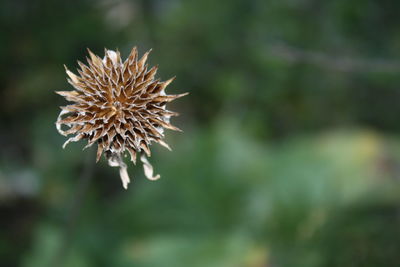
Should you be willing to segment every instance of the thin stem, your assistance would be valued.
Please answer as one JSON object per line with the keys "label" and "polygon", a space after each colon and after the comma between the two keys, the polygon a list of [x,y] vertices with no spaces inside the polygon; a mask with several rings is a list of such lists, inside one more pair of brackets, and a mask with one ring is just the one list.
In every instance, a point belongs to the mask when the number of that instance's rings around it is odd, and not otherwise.
{"label": "thin stem", "polygon": [[75,195],[71,202],[64,229],[64,234],[60,244],[59,248],[52,261],[50,267],[55,267],[53,266],[61,267],[65,264],[65,260],[68,255],[69,251],[75,232],[77,223],[87,190],[93,177],[94,167],[95,163],[93,153],[87,153],[87,155],[77,187],[77,190]]}

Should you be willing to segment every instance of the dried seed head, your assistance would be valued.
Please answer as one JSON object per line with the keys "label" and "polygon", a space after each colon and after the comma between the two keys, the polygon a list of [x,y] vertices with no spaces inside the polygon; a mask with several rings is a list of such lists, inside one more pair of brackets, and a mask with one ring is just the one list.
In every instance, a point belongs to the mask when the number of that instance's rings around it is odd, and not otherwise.
{"label": "dried seed head", "polygon": [[[159,175],[153,175],[153,169],[145,155],[150,156],[149,144],[156,142],[170,149],[164,141],[164,128],[180,131],[177,127],[170,124],[170,118],[179,114],[166,109],[166,104],[187,94],[169,95],[165,94],[165,89],[175,78],[163,82],[154,79],[158,67],[148,68],[146,61],[150,51],[146,52],[140,60],[135,46],[126,60],[122,62],[120,53],[106,49],[103,60],[89,51],[88,66],[78,61],[80,68],[77,75],[65,68],[69,77],[68,82],[76,89],[71,91],[62,91],[56,92],[74,104],[61,107],[61,111],[56,123],[57,130],[64,136],[73,135],[64,143],[63,148],[70,142],[74,142],[84,139],[88,140],[86,147],[97,144],[97,162],[104,152],[110,166],[120,167],[120,174],[125,190],[130,181],[127,171],[127,167],[122,158],[125,153],[129,153],[132,163],[136,164],[136,154],[140,153],[146,177],[151,180],[159,179]],[[69,129],[63,130],[61,125],[66,125]]]}

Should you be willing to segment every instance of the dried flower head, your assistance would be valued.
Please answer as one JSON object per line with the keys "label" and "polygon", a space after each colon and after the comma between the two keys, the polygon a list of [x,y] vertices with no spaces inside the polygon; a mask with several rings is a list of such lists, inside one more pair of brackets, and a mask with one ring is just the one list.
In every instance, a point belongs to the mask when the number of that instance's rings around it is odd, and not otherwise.
{"label": "dried flower head", "polygon": [[[153,175],[153,168],[146,157],[151,155],[149,146],[152,142],[156,142],[169,149],[168,145],[163,141],[164,135],[164,128],[179,131],[177,127],[170,124],[170,117],[178,114],[166,109],[166,104],[187,94],[169,95],[165,94],[165,89],[175,78],[163,82],[154,79],[158,67],[148,68],[146,61],[150,51],[146,52],[140,60],[135,46],[126,60],[123,63],[119,52],[105,49],[105,55],[103,59],[95,55],[89,50],[90,59],[87,58],[88,66],[78,61],[80,68],[77,76],[66,68],[66,72],[69,77],[68,82],[76,89],[71,91],[62,91],[56,92],[74,104],[61,107],[61,111],[56,123],[57,130],[64,136],[74,135],[64,143],[63,148],[70,142],[75,142],[85,138],[89,141],[85,148],[97,143],[97,162],[104,152],[110,166],[120,167],[120,174],[124,188],[126,189],[130,181],[127,171],[127,167],[122,158],[128,152],[133,163],[136,164],[136,154],[139,153],[146,177],[151,180],[157,180],[161,175]],[[69,129],[63,130],[61,125],[66,125]]]}

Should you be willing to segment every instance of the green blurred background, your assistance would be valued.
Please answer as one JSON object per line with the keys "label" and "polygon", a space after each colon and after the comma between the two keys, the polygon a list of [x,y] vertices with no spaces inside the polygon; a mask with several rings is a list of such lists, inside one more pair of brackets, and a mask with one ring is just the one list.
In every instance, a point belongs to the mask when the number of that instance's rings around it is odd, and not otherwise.
{"label": "green blurred background", "polygon": [[[221,267],[348,266],[400,266],[400,103],[400,2],[396,0],[138,0],[66,1],[44,0],[0,0],[0,7],[0,266],[42,267],[209,266]],[[83,141],[61,148],[65,138],[57,133],[54,122],[65,100],[53,91],[72,89],[66,81],[63,64],[74,70],[87,55],[86,47],[103,57],[104,48],[120,50],[125,58],[133,46],[137,46],[141,55],[151,47],[150,65],[160,65],[158,76],[165,80],[176,75],[176,80],[169,87],[169,93],[191,92],[188,96],[174,102],[168,107],[182,114],[172,121],[185,133],[168,132],[166,140],[173,149],[172,153],[155,144],[151,161],[163,178],[155,183],[145,179],[141,166],[129,165],[129,173],[134,177],[127,192],[122,188],[117,169],[108,167],[104,159],[95,165],[94,147],[82,152]]]}

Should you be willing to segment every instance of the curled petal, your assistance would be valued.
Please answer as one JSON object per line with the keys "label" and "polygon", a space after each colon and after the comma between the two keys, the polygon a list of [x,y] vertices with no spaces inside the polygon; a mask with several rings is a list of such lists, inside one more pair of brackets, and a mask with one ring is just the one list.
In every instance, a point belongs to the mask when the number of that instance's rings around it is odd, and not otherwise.
{"label": "curled petal", "polygon": [[68,134],[67,132],[61,129],[62,123],[59,122],[62,120],[62,116],[69,113],[69,111],[64,109],[62,109],[57,119],[56,126],[57,131],[62,135],[67,136]]}
{"label": "curled petal", "polygon": [[75,137],[70,138],[63,144],[62,148],[64,149],[68,143],[72,142],[76,142],[80,140],[84,137],[84,134],[78,134],[80,135],[76,135]]}
{"label": "curled petal", "polygon": [[108,161],[109,166],[114,167],[120,167],[119,172],[120,172],[120,176],[124,189],[127,189],[130,182],[130,180],[129,176],[127,172],[127,166],[123,161],[120,153],[110,153],[106,154]]}
{"label": "curled petal", "polygon": [[145,175],[148,179],[153,181],[158,180],[161,176],[158,174],[154,176],[153,175],[153,168],[152,166],[144,154],[140,156],[140,158],[143,164],[144,171]]}

